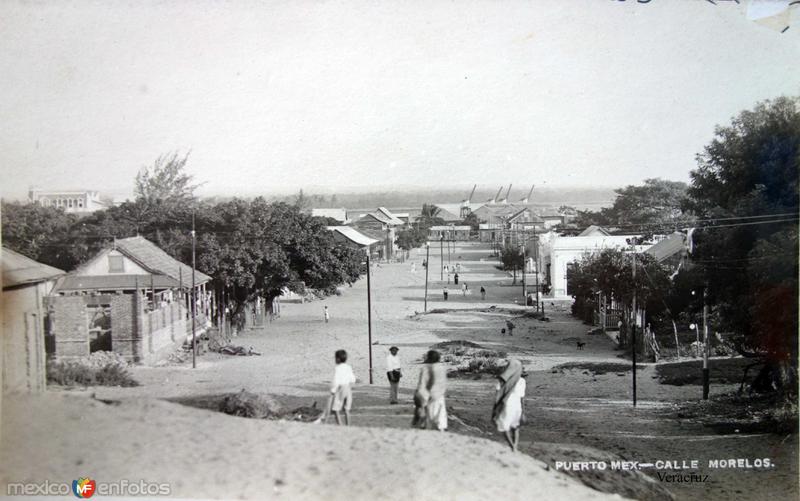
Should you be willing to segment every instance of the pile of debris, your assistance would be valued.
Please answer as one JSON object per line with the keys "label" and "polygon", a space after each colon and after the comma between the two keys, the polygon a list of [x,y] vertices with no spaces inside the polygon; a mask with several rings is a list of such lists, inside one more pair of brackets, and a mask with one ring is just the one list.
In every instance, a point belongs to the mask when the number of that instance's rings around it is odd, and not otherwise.
{"label": "pile of debris", "polygon": [[252,346],[247,349],[241,346],[233,345],[228,345],[220,347],[216,351],[219,353],[228,355],[239,356],[260,356],[261,353],[254,350]]}

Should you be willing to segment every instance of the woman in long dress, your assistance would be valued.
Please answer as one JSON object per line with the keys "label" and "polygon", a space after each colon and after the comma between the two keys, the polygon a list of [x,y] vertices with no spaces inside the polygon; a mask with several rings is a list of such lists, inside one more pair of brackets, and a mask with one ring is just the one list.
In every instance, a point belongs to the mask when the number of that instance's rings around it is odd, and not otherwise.
{"label": "woman in long dress", "polygon": [[498,378],[498,382],[496,386],[496,397],[492,417],[498,431],[504,433],[505,437],[513,451],[517,451],[519,440],[519,429],[524,420],[524,399],[526,388],[522,364],[518,359],[511,358],[503,372]]}
{"label": "woman in long dress", "polygon": [[414,396],[415,408],[415,414],[412,425],[430,429],[437,429],[444,432],[447,428],[447,414],[445,401],[446,381],[446,368],[439,362],[440,358],[439,352],[433,349],[427,353],[423,366],[420,371],[418,386]]}

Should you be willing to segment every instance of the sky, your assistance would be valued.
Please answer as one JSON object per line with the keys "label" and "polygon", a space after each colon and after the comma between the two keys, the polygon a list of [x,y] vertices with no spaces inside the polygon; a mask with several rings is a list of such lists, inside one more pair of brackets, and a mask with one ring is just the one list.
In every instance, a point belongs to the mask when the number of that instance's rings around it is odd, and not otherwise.
{"label": "sky", "polygon": [[466,1],[122,1],[5,1],[0,3],[0,196],[23,198],[31,186],[46,189],[95,189],[123,198],[132,191],[135,174],[163,154],[191,152],[186,169],[203,185],[199,194],[247,195],[312,187],[460,186],[514,184],[518,186],[622,186],[655,177],[687,181],[697,153],[712,139],[714,127],[760,101],[782,95],[800,95],[800,12],[791,13],[794,25],[784,32],[753,22],[748,1],[652,0],[648,3],[606,0]]}

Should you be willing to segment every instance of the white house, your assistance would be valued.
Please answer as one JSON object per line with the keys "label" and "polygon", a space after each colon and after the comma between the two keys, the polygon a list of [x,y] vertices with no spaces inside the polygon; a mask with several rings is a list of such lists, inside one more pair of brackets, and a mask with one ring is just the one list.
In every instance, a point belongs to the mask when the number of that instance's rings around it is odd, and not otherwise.
{"label": "white house", "polygon": [[[608,235],[603,231],[596,231],[592,236],[575,236],[569,237],[556,235],[553,231],[542,235],[539,241],[542,267],[551,289],[551,295],[556,298],[566,298],[570,296],[567,286],[567,273],[570,264],[581,260],[584,255],[595,253],[607,248],[631,249],[628,240],[637,235]],[[636,246],[636,252],[643,252],[648,246]]]}

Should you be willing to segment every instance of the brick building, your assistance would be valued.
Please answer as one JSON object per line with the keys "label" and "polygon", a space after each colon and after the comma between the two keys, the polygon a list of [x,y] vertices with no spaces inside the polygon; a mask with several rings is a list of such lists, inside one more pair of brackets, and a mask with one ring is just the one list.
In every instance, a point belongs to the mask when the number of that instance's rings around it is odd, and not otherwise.
{"label": "brick building", "polygon": [[192,268],[178,261],[143,237],[120,239],[73,272],[59,279],[48,302],[52,321],[51,325],[53,352],[56,357],[81,357],[95,351],[114,351],[132,362],[151,363],[164,357],[176,347],[190,338],[192,329],[191,304],[191,292],[193,283],[196,301],[195,331],[197,336],[209,328],[214,296],[205,288],[212,278],[195,270],[193,282]]}

